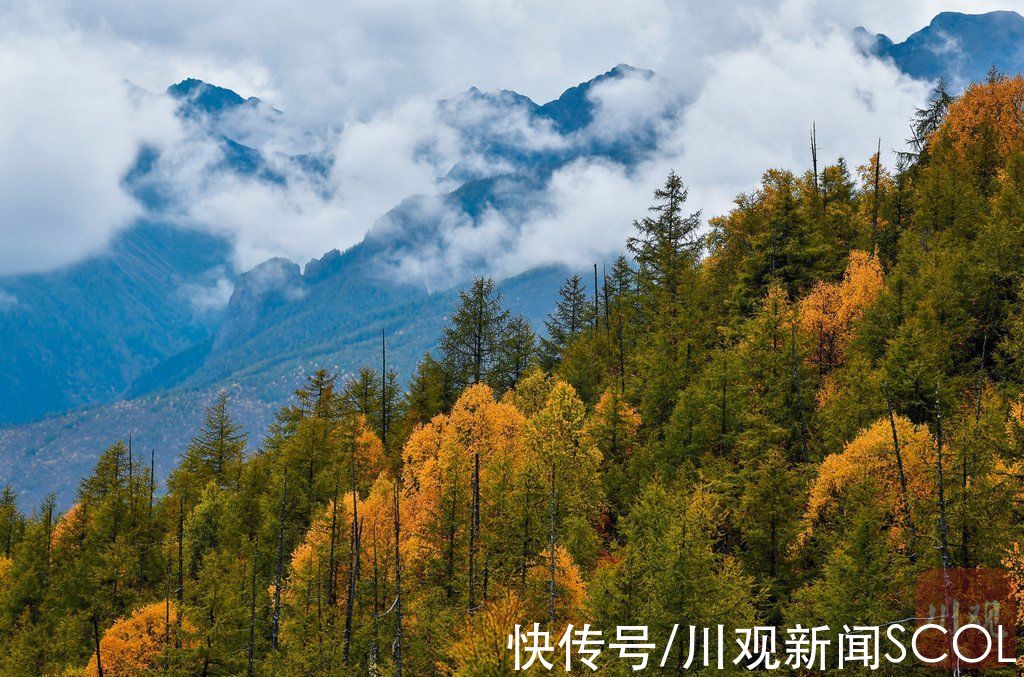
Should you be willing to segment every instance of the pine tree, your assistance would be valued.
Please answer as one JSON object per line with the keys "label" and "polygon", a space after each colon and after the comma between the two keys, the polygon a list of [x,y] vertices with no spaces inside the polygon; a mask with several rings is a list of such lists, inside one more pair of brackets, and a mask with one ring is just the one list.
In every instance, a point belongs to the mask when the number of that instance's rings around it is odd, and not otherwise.
{"label": "pine tree", "polygon": [[541,365],[549,370],[558,364],[567,345],[592,323],[594,314],[593,306],[587,295],[587,289],[580,275],[574,274],[563,283],[559,291],[559,299],[556,303],[556,308],[545,321],[547,336],[541,338]]}
{"label": "pine tree", "polygon": [[24,529],[24,517],[17,507],[16,495],[9,485],[5,485],[0,494],[0,553],[9,560],[13,548],[18,542]]}
{"label": "pine tree", "polygon": [[611,273],[607,276],[605,284],[608,288],[610,296],[617,301],[628,295],[634,291],[634,272],[626,256],[620,254],[615,260],[613,264]]}
{"label": "pine tree", "polygon": [[690,275],[699,260],[704,243],[698,233],[701,223],[701,212],[695,212],[684,216],[683,208],[688,196],[688,191],[677,174],[671,171],[663,187],[654,191],[655,202],[649,209],[655,216],[648,216],[633,222],[637,234],[627,239],[627,248],[634,256],[637,266],[636,276],[641,288],[641,293],[647,296],[649,301],[671,307],[680,303],[690,281]]}
{"label": "pine tree", "polygon": [[[633,254],[637,267],[635,272],[638,318],[618,318],[619,323],[639,324],[642,329],[637,346],[638,381],[644,385],[638,395],[641,416],[645,422],[659,426],[668,420],[679,392],[693,370],[692,354],[695,345],[703,341],[704,327],[692,320],[700,298],[698,266],[705,241],[698,233],[701,223],[700,211],[684,215],[683,208],[687,198],[687,191],[678,175],[671,172],[662,187],[654,191],[654,204],[648,209],[653,215],[634,221],[635,235],[627,239],[627,248]],[[619,336],[621,383],[625,383],[623,338]]]}
{"label": "pine tree", "polygon": [[240,472],[247,436],[231,419],[227,409],[227,393],[221,390],[213,404],[206,409],[203,426],[188,446],[180,468],[172,481],[172,487],[187,483],[194,496],[211,480],[216,481],[218,486],[225,487],[237,482]]}
{"label": "pine tree", "polygon": [[502,337],[509,321],[509,313],[501,306],[501,294],[496,290],[493,280],[489,278],[476,278],[468,291],[460,291],[460,300],[448,326],[444,328],[440,342],[440,348],[443,356],[442,363],[458,389],[469,385],[486,382],[497,366]]}
{"label": "pine tree", "polygon": [[410,421],[414,424],[426,423],[437,414],[448,410],[455,401],[455,389],[446,369],[428,351],[420,361],[410,381],[408,393],[406,399]]}
{"label": "pine tree", "polygon": [[530,323],[523,316],[514,316],[508,323],[501,341],[495,371],[490,380],[492,386],[499,395],[514,387],[534,362],[536,349],[536,339]]}
{"label": "pine tree", "polygon": [[942,124],[955,97],[949,93],[947,83],[944,77],[940,77],[930,95],[927,104],[922,108],[916,109],[913,120],[911,124],[912,136],[908,141],[918,154],[924,151],[929,138]]}

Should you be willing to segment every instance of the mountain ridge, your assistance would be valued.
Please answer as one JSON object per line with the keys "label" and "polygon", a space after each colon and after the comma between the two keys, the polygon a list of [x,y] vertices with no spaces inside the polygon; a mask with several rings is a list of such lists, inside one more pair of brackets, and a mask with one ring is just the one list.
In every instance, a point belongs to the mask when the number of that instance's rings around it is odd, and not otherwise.
{"label": "mountain ridge", "polygon": [[[413,284],[393,277],[397,265],[442,240],[441,223],[422,217],[427,196],[408,196],[369,226],[362,241],[344,251],[331,249],[305,263],[272,259],[244,272],[233,269],[228,239],[154,220],[141,221],[117,237],[109,252],[56,272],[33,277],[0,277],[0,341],[16,348],[0,359],[0,484],[12,478],[24,483],[65,456],[79,465],[66,476],[78,478],[90,458],[119,436],[149,437],[158,448],[158,467],[166,467],[191,433],[181,423],[197,419],[195,410],[222,388],[229,390],[244,422],[257,439],[276,405],[284,401],[305,370],[324,365],[346,374],[376,359],[381,330],[394,342],[389,351],[406,378],[422,353],[432,347],[457,295],[458,276]],[[441,114],[487,162],[471,166],[456,162],[443,178],[457,186],[432,200],[464,217],[471,228],[490,209],[518,221],[524,205],[540,198],[554,170],[579,157],[598,157],[627,166],[651,152],[657,140],[652,125],[611,140],[588,134],[601,105],[594,88],[620,77],[658,78],[654,72],[620,64],[542,104],[512,90],[481,91],[475,87],[437,104]],[[169,86],[163,95],[175,98],[180,115],[221,145],[223,160],[217,169],[272,183],[288,180],[274,170],[259,146],[231,130],[232,116],[242,110],[274,125],[285,115],[265,102],[191,77]],[[1007,51],[1005,36],[1017,37],[1024,19],[1012,11],[985,15],[942,14],[901,43],[858,29],[856,38],[866,52],[892,60],[909,75],[975,73],[984,54],[970,62],[935,48],[942,33],[962,29],[961,52],[979,40],[976,26],[994,22],[1002,27],[992,45]],[[539,327],[567,270],[546,266],[502,281],[509,306]],[[139,200],[158,215],[168,197],[149,172],[159,160],[143,150],[125,180]],[[551,144],[525,145],[502,133],[502,120],[524,120],[553,135]],[[305,152],[286,159],[301,170],[327,176],[330,161]],[[47,482],[31,480],[25,499],[37,502]],[[491,106],[482,122],[461,107],[478,104]],[[461,277],[488,272],[482,262],[468,261]],[[54,346],[20,348],[50,331]],[[1004,70],[1018,69],[1023,62],[1015,45]],[[686,102],[673,99],[662,114],[675,114]],[[60,483],[62,502],[74,486]]]}
{"label": "mountain ridge", "polygon": [[1024,16],[1014,11],[999,10],[980,14],[972,14],[957,12],[942,12],[936,15],[929,24],[897,43],[884,34],[872,34],[862,26],[854,28],[854,38],[864,51],[875,56],[891,59],[902,71],[915,78],[931,80],[944,76],[955,89],[961,89],[972,81],[982,80],[992,66],[1005,73],[1014,74],[1024,71]]}

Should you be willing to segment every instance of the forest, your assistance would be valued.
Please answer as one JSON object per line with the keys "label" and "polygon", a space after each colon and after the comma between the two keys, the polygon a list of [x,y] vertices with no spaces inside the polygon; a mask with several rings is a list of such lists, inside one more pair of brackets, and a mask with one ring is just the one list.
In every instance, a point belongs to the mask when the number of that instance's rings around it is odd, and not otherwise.
{"label": "forest", "polygon": [[[647,625],[659,646],[675,622],[706,627],[879,625],[914,617],[915,582],[928,569],[991,567],[1007,570],[1015,594],[1024,602],[1024,246],[1024,79],[993,73],[954,98],[941,83],[911,119],[912,139],[893,167],[881,166],[881,141],[867,138],[864,164],[818,163],[817,139],[811,138],[806,172],[772,169],[724,215],[705,220],[688,202],[684,177],[668,174],[617,260],[567,278],[543,329],[507,313],[492,279],[477,279],[463,291],[434,352],[424,355],[413,375],[396,374],[387,364],[387,336],[382,336],[380,362],[344,377],[322,369],[310,374],[261,440],[234,424],[227,394],[213,403],[165,484],[156,482],[152,456],[125,439],[103,451],[70,509],[58,513],[54,498],[24,512],[9,487],[0,496],[0,675],[170,675],[508,674],[514,658],[505,645],[515,623],[541,623],[556,635],[569,624]],[[605,659],[604,674],[629,674],[629,665]],[[682,651],[664,671],[681,668]]]}

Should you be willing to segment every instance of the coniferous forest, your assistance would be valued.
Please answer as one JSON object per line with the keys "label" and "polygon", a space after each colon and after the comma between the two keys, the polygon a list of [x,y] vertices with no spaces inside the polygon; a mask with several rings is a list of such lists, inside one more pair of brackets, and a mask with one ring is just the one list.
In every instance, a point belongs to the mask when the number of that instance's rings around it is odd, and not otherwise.
{"label": "coniferous forest", "polygon": [[[876,139],[865,139],[866,157],[823,162],[812,139],[805,172],[769,169],[728,214],[705,221],[688,199],[684,177],[668,174],[617,260],[570,277],[543,328],[509,315],[491,279],[477,279],[464,290],[435,351],[422,357],[415,374],[398,374],[387,366],[387,335],[381,337],[381,358],[352,377],[316,370],[279,412],[266,438],[255,439],[233,422],[226,395],[211,405],[166,483],[155,482],[152,458],[125,438],[103,451],[70,509],[59,513],[52,499],[23,512],[9,489],[0,498],[0,675],[132,675],[503,674],[513,669],[505,641],[514,624],[540,622],[553,629],[588,622],[599,628],[645,623],[660,643],[674,623],[711,626],[883,624],[913,617],[916,576],[934,568],[1002,567],[1023,587],[1024,394],[1024,79],[993,74],[954,99],[941,84],[912,120],[911,151],[886,168]],[[628,665],[606,660],[604,672],[628,674]]]}

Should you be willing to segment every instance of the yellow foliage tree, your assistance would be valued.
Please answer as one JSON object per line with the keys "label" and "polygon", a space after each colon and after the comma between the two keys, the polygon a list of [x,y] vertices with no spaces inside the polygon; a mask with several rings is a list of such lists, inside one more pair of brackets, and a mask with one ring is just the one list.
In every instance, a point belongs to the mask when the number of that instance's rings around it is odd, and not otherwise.
{"label": "yellow foliage tree", "polygon": [[9,584],[8,578],[12,567],[12,559],[4,556],[0,555],[0,591],[6,590],[6,589]]}
{"label": "yellow foliage tree", "polygon": [[583,429],[582,446],[598,448],[603,455],[618,461],[630,455],[636,442],[635,436],[642,420],[634,408],[615,391],[607,389],[600,397],[592,415],[588,419]]}
{"label": "yellow foliage tree", "polygon": [[87,522],[84,511],[79,503],[75,503],[58,519],[51,534],[51,546],[55,548],[60,545],[73,546],[75,540],[81,536]]}
{"label": "yellow foliage tree", "polygon": [[513,672],[513,657],[507,646],[508,635],[516,625],[526,623],[522,602],[513,592],[509,592],[489,603],[476,614],[467,618],[460,632],[456,633],[456,639],[446,652],[453,665],[442,664],[437,666],[440,671],[458,675],[505,674]]}
{"label": "yellow foliage tree", "polygon": [[[166,648],[175,644],[177,629],[175,621],[177,612],[174,602],[161,601],[138,608],[128,617],[117,620],[104,634],[100,642],[100,655],[104,677],[137,677],[158,667],[160,657]],[[97,658],[94,652],[84,672],[89,677],[99,675]],[[181,631],[185,638],[195,632],[195,627],[184,618]],[[168,616],[172,620],[169,627],[167,623]],[[182,644],[189,645],[184,639]]]}
{"label": "yellow foliage tree", "polygon": [[937,132],[937,138],[949,140],[957,150],[962,151],[975,147],[984,139],[992,139],[999,155],[1004,158],[1014,149],[1020,146],[1024,124],[1024,79],[1019,75],[990,82],[973,84],[951,105],[944,123]]}
{"label": "yellow foliage tree", "polygon": [[[894,525],[890,536],[905,545],[907,537],[904,528],[908,514],[915,524],[924,524],[933,507],[936,488],[935,479],[936,448],[934,440],[926,427],[915,425],[901,415],[894,418],[902,464],[898,462],[893,442],[892,427],[888,418],[882,418],[864,430],[839,453],[828,456],[819,467],[818,474],[811,487],[805,515],[809,525],[805,537],[819,524],[826,521],[839,510],[848,489],[864,481],[873,485],[882,504],[880,508],[891,516]],[[906,487],[904,495],[900,464]]]}
{"label": "yellow foliage tree", "polygon": [[850,253],[849,263],[841,281],[836,283],[818,282],[809,294],[799,303],[799,325],[801,332],[815,342],[817,347],[810,357],[822,373],[826,373],[843,364],[843,355],[853,337],[854,326],[861,317],[866,307],[876,299],[883,288],[884,282],[881,266],[875,257],[865,252],[855,250]]}

